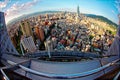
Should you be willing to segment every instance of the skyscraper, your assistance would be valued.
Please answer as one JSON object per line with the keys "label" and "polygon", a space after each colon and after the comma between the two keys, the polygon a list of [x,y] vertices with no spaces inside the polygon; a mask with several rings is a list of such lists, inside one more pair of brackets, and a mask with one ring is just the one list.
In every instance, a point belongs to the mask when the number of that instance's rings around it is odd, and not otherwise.
{"label": "skyscraper", "polygon": [[37,36],[38,40],[39,38],[41,42],[43,42],[45,38],[44,31],[41,27],[40,29],[37,25],[37,27],[35,27],[35,32]]}
{"label": "skyscraper", "polygon": [[36,47],[34,42],[32,36],[26,38],[25,37],[22,39],[21,40],[21,44],[23,45],[24,49],[28,51],[29,52],[35,52],[37,48]]}
{"label": "skyscraper", "polygon": [[80,15],[79,6],[77,6],[77,16],[79,19]]}
{"label": "skyscraper", "polygon": [[11,41],[11,40],[7,32],[7,28],[6,27],[4,13],[2,12],[0,12],[0,57],[1,59],[1,55],[5,53],[6,52],[11,52],[11,54],[18,54],[18,53]]}
{"label": "skyscraper", "polygon": [[76,22],[79,22],[80,20],[80,15],[79,6],[77,6],[77,13],[76,18]]}
{"label": "skyscraper", "polygon": [[27,37],[32,36],[34,39],[33,35],[32,30],[30,27],[30,23],[27,21],[22,21],[21,24],[20,24],[23,35],[25,35]]}

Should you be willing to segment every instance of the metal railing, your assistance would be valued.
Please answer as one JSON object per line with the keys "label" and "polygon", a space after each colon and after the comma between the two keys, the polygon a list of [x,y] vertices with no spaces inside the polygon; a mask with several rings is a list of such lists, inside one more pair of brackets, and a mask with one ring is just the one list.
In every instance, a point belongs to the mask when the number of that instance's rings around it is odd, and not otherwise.
{"label": "metal railing", "polygon": [[2,68],[1,70],[0,70],[3,75],[3,76],[5,79],[6,80],[10,80],[3,70]]}
{"label": "metal railing", "polygon": [[[120,61],[120,59],[116,59],[118,60],[112,61],[112,62],[105,65],[99,68],[95,69],[85,72],[72,74],[54,74],[50,73],[52,74],[48,73],[45,73],[34,70],[24,66],[20,64],[18,64],[12,61],[8,60],[7,61],[8,63],[14,66],[15,65],[19,66],[22,70],[23,68],[23,70],[36,75],[49,78],[62,79],[72,79],[84,77],[94,74],[103,70],[113,65],[116,65],[117,62]],[[6,76],[6,78],[7,78],[7,77]],[[8,78],[8,80],[9,80],[9,79]]]}
{"label": "metal railing", "polygon": [[[2,73],[4,79],[7,80],[11,80],[9,78],[4,71],[4,69],[7,69],[12,68],[16,66],[18,66],[18,64],[20,64],[28,61],[28,60],[20,63],[16,63],[12,61],[8,60],[6,60],[8,64],[9,63],[11,65],[3,67],[0,68],[0,72]],[[5,60],[4,58],[3,60]]]}
{"label": "metal railing", "polygon": [[120,70],[116,76],[115,76],[113,80],[118,80],[118,79],[120,75]]}
{"label": "metal railing", "polygon": [[3,70],[4,69],[9,68],[7,67],[2,67],[0,70],[2,74],[4,79],[6,80],[10,80]]}

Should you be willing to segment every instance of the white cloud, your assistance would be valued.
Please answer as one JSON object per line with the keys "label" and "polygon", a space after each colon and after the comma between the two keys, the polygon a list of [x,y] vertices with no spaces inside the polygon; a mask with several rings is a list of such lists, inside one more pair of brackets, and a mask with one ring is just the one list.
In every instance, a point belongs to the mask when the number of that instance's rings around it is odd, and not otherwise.
{"label": "white cloud", "polygon": [[114,10],[110,11],[115,15],[117,15]]}
{"label": "white cloud", "polygon": [[118,10],[120,14],[120,0],[116,0],[118,1],[115,1],[115,5],[116,4],[115,6]]}
{"label": "white cloud", "polygon": [[5,0],[4,2],[2,1],[1,0],[0,5],[1,11],[3,7],[4,9],[7,5],[9,1],[10,0]]}
{"label": "white cloud", "polygon": [[5,13],[7,14],[6,17],[7,18],[11,18],[21,14],[22,13],[24,12],[22,11],[27,12],[29,9],[30,11],[30,9],[33,5],[38,4],[36,3],[40,0],[33,0],[33,1],[20,4],[19,2],[14,3],[9,9],[7,9]]}

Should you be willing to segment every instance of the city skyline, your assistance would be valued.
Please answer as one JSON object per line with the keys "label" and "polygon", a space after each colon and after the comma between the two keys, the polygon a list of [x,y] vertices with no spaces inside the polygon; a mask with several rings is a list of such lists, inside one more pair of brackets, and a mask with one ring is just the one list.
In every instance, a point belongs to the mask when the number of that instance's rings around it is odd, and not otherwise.
{"label": "city skyline", "polygon": [[[116,1],[118,0],[90,0],[92,1],[84,0],[61,0],[60,2],[57,0],[28,0],[30,1],[26,0],[1,0],[0,3],[1,7],[1,11],[5,12],[6,14],[6,22],[10,21],[12,19],[20,16],[26,14],[28,14],[40,11],[46,11],[50,10],[57,11],[65,11],[76,12],[77,5],[80,9],[80,13],[94,14],[103,16],[118,24],[118,16],[117,16],[119,13],[116,7]],[[14,17],[13,15],[14,13]]]}

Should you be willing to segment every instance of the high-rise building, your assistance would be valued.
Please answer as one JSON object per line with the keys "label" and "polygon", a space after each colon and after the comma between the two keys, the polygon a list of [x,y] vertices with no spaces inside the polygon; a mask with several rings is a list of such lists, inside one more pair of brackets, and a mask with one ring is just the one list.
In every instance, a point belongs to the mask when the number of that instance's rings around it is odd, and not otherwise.
{"label": "high-rise building", "polygon": [[29,52],[35,52],[37,48],[36,47],[34,42],[32,36],[26,38],[25,36],[22,40],[21,38],[21,43],[25,50]]}
{"label": "high-rise building", "polygon": [[0,57],[1,59],[1,55],[4,54],[6,53],[4,52],[10,52],[12,54],[18,54],[18,53],[11,41],[11,40],[7,32],[7,28],[6,27],[4,13],[2,12],[0,12]]}
{"label": "high-rise building", "polygon": [[77,6],[77,13],[76,18],[76,22],[79,22],[80,20],[80,15],[79,6]]}
{"label": "high-rise building", "polygon": [[17,47],[17,42],[14,34],[12,37],[11,35],[11,40],[15,48]]}
{"label": "high-rise building", "polygon": [[44,31],[41,27],[39,29],[38,25],[36,28],[35,26],[35,32],[37,36],[38,40],[39,38],[41,42],[43,42],[45,38]]}
{"label": "high-rise building", "polygon": [[45,16],[47,21],[49,19],[49,15],[47,14]]}
{"label": "high-rise building", "polygon": [[25,35],[27,37],[32,36],[34,39],[33,35],[32,30],[30,27],[30,23],[27,21],[22,21],[21,24],[20,24],[23,35]]}
{"label": "high-rise building", "polygon": [[78,7],[77,5],[77,17],[80,17],[79,5]]}

